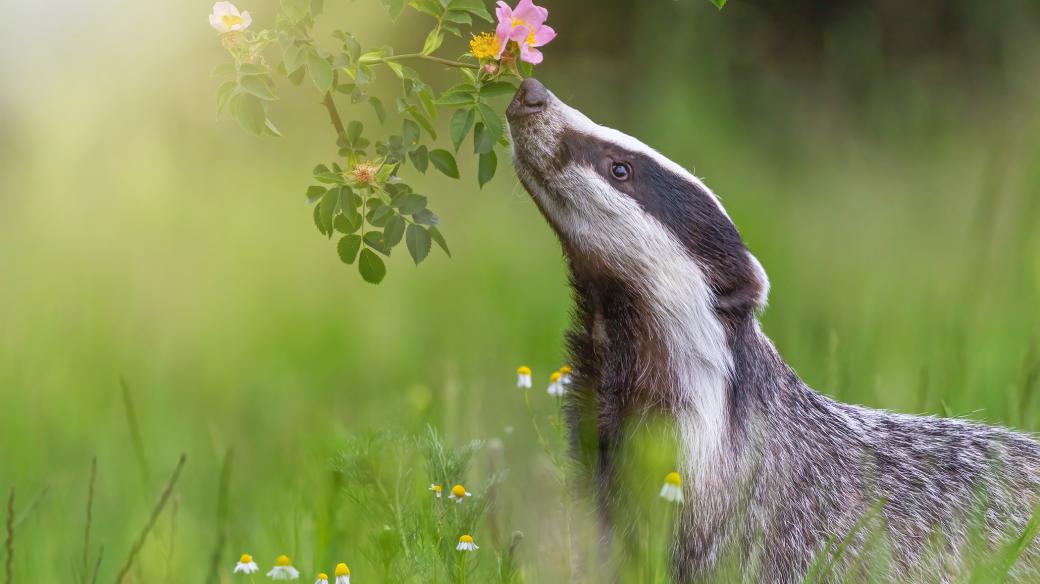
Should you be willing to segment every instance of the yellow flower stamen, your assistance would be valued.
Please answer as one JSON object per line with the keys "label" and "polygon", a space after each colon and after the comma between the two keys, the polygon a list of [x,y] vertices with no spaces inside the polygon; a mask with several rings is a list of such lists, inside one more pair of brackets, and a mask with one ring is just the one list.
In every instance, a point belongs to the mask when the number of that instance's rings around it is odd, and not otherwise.
{"label": "yellow flower stamen", "polygon": [[560,371],[556,371],[551,374],[550,378],[550,382],[557,382],[561,378],[562,374]]}
{"label": "yellow flower stamen", "polygon": [[517,370],[517,374],[522,375],[530,375],[532,372],[531,368],[527,366],[520,366]]}
{"label": "yellow flower stamen", "polygon": [[244,21],[241,17],[236,15],[226,14],[221,17],[223,24],[230,29],[235,25],[240,25],[244,23]]}
{"label": "yellow flower stamen", "polygon": [[452,488],[452,494],[457,498],[461,498],[465,496],[466,492],[465,488],[462,485],[458,484]]}
{"label": "yellow flower stamen", "polygon": [[350,576],[350,571],[348,567],[345,563],[338,563],[335,569],[335,577],[345,576]]}
{"label": "yellow flower stamen", "polygon": [[677,472],[674,471],[667,474],[664,481],[668,484],[676,486],[680,486],[682,482],[681,475]]}
{"label": "yellow flower stamen", "polygon": [[242,554],[239,561],[240,563],[247,564],[253,561],[253,559],[251,555],[247,554]]}
{"label": "yellow flower stamen", "polygon": [[326,580],[326,582],[328,578],[327,574],[323,573],[319,573],[318,578],[320,580]]}
{"label": "yellow flower stamen", "polygon": [[474,543],[474,541],[473,537],[467,534],[466,535],[462,535],[459,539],[460,544],[461,543],[465,543],[469,544]]}
{"label": "yellow flower stamen", "polygon": [[290,566],[291,562],[288,556],[284,555],[281,555],[276,558],[275,562],[276,566]]}
{"label": "yellow flower stamen", "polygon": [[491,33],[485,32],[478,35],[472,35],[469,45],[472,53],[477,59],[488,59],[496,57],[499,51],[499,43],[497,37]]}
{"label": "yellow flower stamen", "polygon": [[561,367],[560,366],[559,372],[564,375],[572,373],[573,369],[569,366],[565,365]]}

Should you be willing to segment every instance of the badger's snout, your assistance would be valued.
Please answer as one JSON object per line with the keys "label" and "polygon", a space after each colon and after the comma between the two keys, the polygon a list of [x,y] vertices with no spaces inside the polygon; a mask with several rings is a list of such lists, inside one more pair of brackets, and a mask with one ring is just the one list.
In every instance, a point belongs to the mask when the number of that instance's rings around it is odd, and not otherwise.
{"label": "badger's snout", "polygon": [[540,82],[533,78],[528,78],[523,81],[509,106],[506,112],[508,118],[512,120],[524,117],[539,112],[544,111],[547,105],[549,97],[549,92]]}

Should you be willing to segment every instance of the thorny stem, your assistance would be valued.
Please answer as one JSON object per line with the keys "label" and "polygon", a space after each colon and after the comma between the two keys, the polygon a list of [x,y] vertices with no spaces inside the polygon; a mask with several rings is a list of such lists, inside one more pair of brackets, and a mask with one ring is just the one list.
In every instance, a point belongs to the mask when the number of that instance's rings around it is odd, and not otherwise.
{"label": "thorny stem", "polygon": [[424,55],[420,53],[409,53],[399,55],[384,57],[379,60],[379,62],[390,62],[413,59],[430,61],[444,65],[459,68],[465,68],[477,70],[480,68],[477,64],[463,62],[430,55]]}
{"label": "thorny stem", "polygon": [[325,93],[322,103],[328,112],[332,124],[336,131],[338,136],[342,138],[346,136],[346,131],[332,95],[331,91]]}

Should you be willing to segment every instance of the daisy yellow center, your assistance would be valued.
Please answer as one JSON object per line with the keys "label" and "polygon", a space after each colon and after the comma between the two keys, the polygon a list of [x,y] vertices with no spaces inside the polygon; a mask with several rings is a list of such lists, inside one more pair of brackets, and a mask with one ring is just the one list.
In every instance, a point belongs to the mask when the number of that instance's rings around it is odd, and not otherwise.
{"label": "daisy yellow center", "polygon": [[469,544],[475,543],[473,537],[467,534],[468,535],[462,535],[459,540],[460,543]]}
{"label": "daisy yellow center", "polygon": [[565,374],[569,374],[573,371],[571,367],[567,365],[563,366],[559,369],[560,373]]}
{"label": "daisy yellow center", "polygon": [[498,53],[499,45],[498,41],[495,35],[486,32],[479,35],[474,35],[469,43],[472,54],[479,59],[486,59],[495,57]]}
{"label": "daisy yellow center", "polygon": [[550,377],[550,382],[555,382],[559,381],[559,380],[562,375],[559,371],[555,371],[557,372],[552,373]]}
{"label": "daisy yellow center", "polygon": [[346,576],[351,575],[348,566],[344,563],[340,563],[336,565],[335,574],[337,577],[342,576]]}
{"label": "daisy yellow center", "polygon": [[520,375],[530,375],[532,371],[531,370],[528,366],[522,366],[517,369],[517,373]]}
{"label": "daisy yellow center", "polygon": [[318,576],[318,580],[322,581],[326,581],[329,579],[328,578],[327,574],[323,573],[320,573]]}
{"label": "daisy yellow center", "polygon": [[252,562],[253,560],[252,556],[248,554],[243,554],[240,558],[240,563],[247,564]]}
{"label": "daisy yellow center", "polygon": [[244,20],[239,15],[226,14],[221,17],[223,23],[226,27],[230,28],[236,25],[244,24]]}
{"label": "daisy yellow center", "polygon": [[275,564],[282,567],[289,566],[291,563],[289,557],[285,555],[281,555],[276,558]]}
{"label": "daisy yellow center", "polygon": [[434,485],[433,488],[434,491],[438,493],[442,492],[442,486],[438,485]]}
{"label": "daisy yellow center", "polygon": [[670,485],[676,486],[680,486],[682,482],[680,474],[676,472],[672,472],[667,474],[665,478],[665,482]]}
{"label": "daisy yellow center", "polygon": [[465,488],[461,485],[455,485],[452,489],[452,494],[456,497],[460,498],[465,496],[466,492]]}

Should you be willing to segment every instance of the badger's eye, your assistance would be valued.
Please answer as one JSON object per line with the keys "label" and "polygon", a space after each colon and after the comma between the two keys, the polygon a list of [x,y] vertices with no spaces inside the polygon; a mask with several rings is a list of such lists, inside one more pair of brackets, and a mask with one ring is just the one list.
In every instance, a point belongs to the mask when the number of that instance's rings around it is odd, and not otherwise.
{"label": "badger's eye", "polygon": [[611,165],[611,174],[617,181],[627,181],[631,175],[631,168],[628,163],[620,162],[613,162]]}

